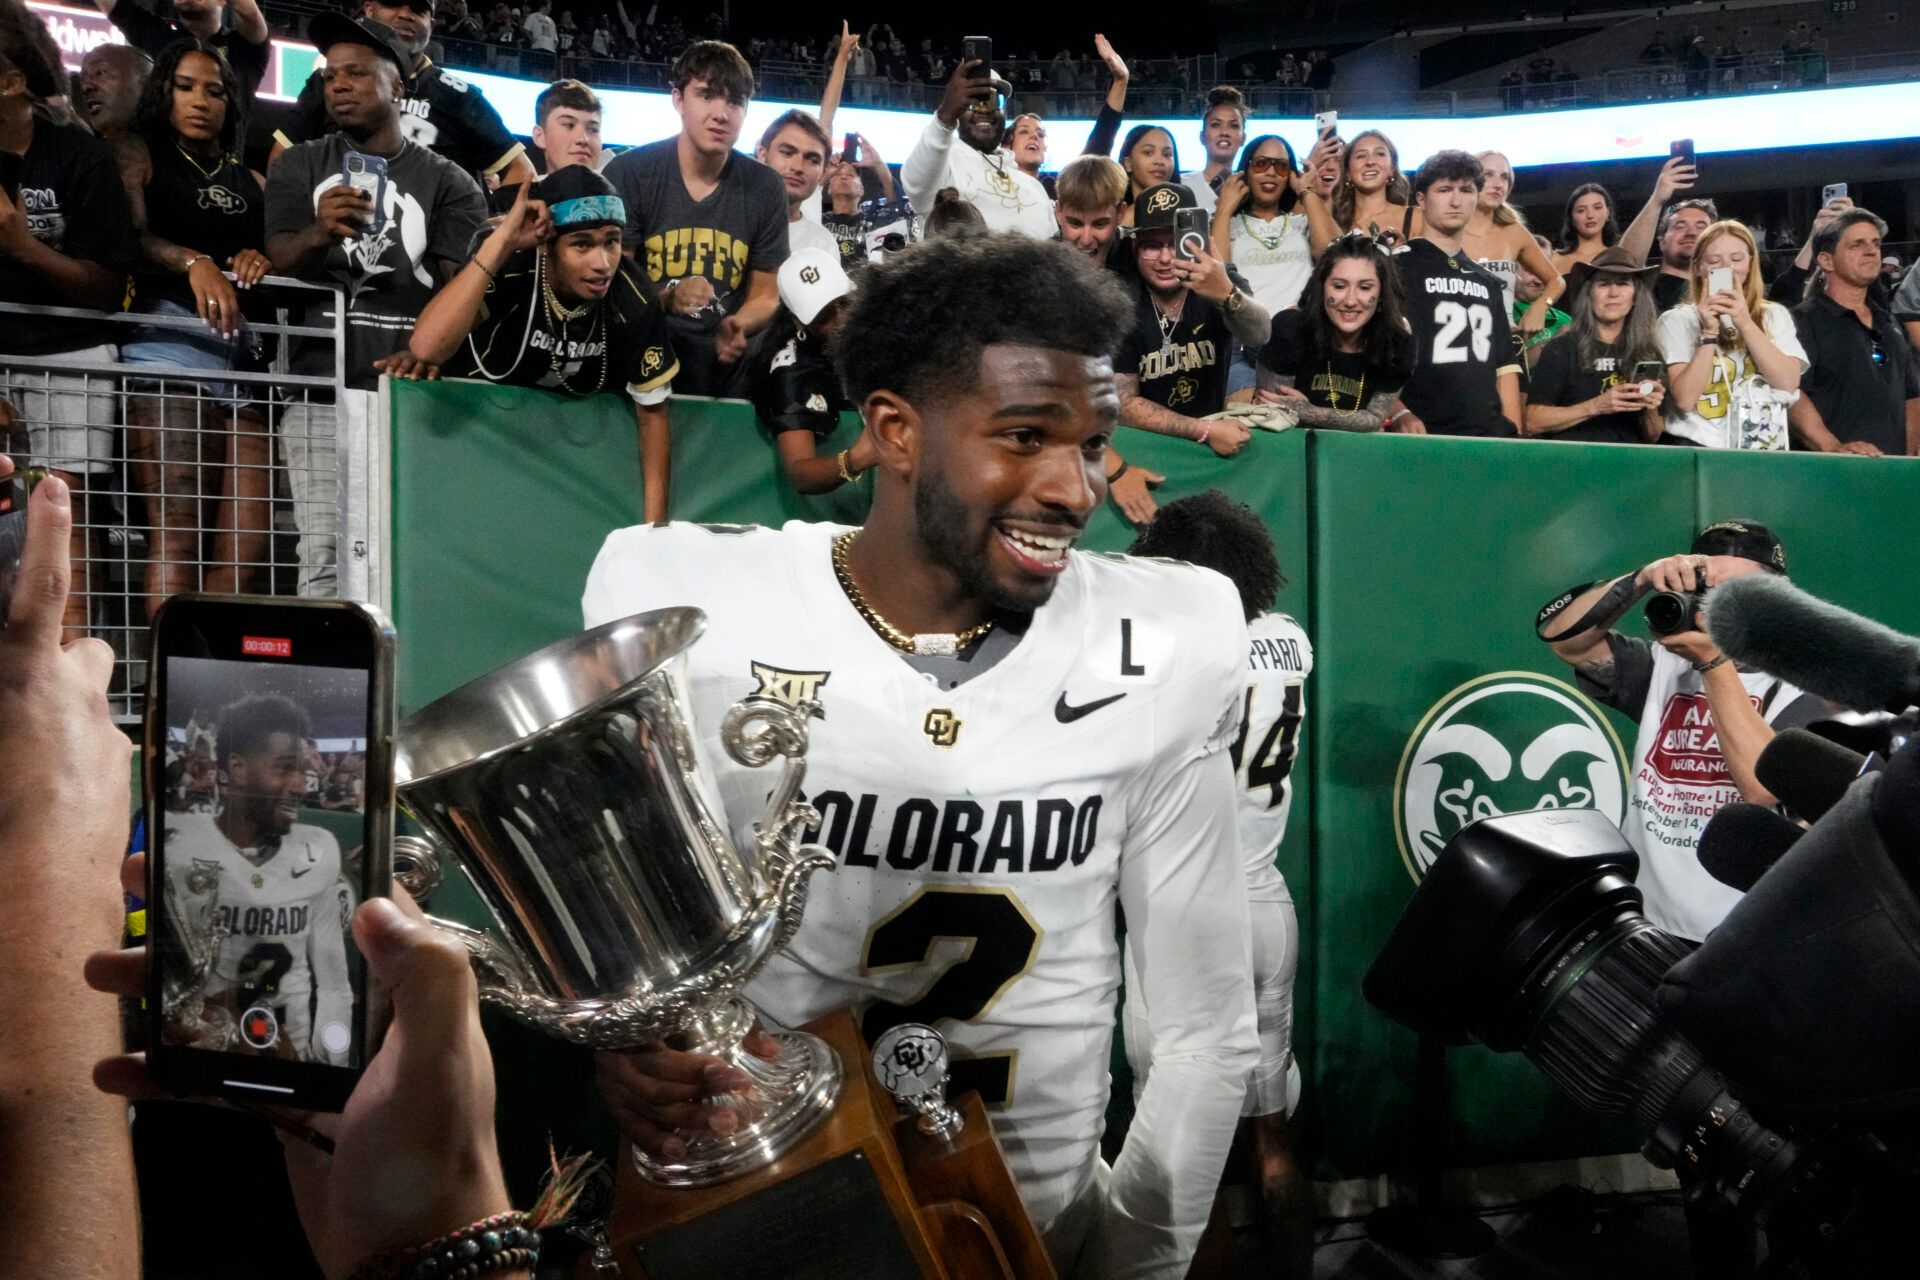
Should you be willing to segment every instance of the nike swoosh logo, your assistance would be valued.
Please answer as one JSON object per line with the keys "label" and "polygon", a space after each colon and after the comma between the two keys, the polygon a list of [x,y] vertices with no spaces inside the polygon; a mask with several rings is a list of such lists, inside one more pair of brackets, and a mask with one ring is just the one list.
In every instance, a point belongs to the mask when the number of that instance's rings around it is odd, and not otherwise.
{"label": "nike swoosh logo", "polygon": [[1056,703],[1054,711],[1057,720],[1062,724],[1071,723],[1127,696],[1124,692],[1076,706],[1070,705],[1063,691]]}
{"label": "nike swoosh logo", "polygon": [[315,864],[309,863],[302,866],[298,866],[291,869],[291,874],[293,878],[300,878],[312,870]]}

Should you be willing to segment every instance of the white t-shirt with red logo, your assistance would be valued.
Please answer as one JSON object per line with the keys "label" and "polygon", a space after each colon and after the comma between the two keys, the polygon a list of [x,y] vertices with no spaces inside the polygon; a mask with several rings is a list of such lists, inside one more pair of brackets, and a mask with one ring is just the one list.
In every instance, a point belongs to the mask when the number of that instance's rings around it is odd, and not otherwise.
{"label": "white t-shirt with red logo", "polygon": [[[1702,941],[1740,899],[1742,893],[1714,879],[1700,864],[1696,853],[1701,830],[1715,812],[1743,798],[1721,749],[1701,677],[1686,660],[1644,640],[1610,634],[1616,673],[1612,688],[1603,690],[1582,679],[1585,692],[1639,720],[1624,833],[1642,859],[1638,880],[1647,917],[1659,927],[1684,938]],[[1764,719],[1777,729],[1804,724],[1826,714],[1822,701],[1766,673],[1741,671],[1742,683]]]}

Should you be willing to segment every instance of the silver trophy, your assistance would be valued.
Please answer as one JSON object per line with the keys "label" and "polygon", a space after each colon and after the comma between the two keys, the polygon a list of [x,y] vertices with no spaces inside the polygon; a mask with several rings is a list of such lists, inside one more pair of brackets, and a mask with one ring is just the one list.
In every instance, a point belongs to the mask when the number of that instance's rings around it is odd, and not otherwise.
{"label": "silver trophy", "polygon": [[722,1059],[754,1081],[748,1092],[710,1100],[737,1110],[741,1123],[733,1134],[688,1136],[684,1157],[667,1162],[634,1150],[639,1172],[662,1185],[697,1187],[725,1181],[775,1161],[829,1113],[839,1093],[842,1067],[829,1045],[809,1034],[779,1032],[780,1056],[769,1062],[741,1048],[755,1016],[738,992],[800,923],[809,875],[833,866],[832,854],[801,839],[818,815],[798,797],[811,708],[751,697],[731,707],[720,726],[720,744],[739,763],[757,768],[779,758],[784,765],[747,857],[733,846],[717,788],[696,747],[685,654],[706,628],[701,610],[680,607],[643,614],[586,631],[470,682],[409,716],[399,727],[395,756],[399,800],[429,830],[433,844],[409,839],[395,850],[400,882],[426,891],[442,874],[434,844],[451,850],[490,912],[496,930],[487,934],[438,920],[467,944],[485,998],[551,1035],[603,1050],[660,1042]]}
{"label": "silver trophy", "polygon": [[216,865],[195,860],[185,875],[184,893],[171,875],[162,882],[163,901],[172,941],[178,949],[178,961],[161,967],[161,1009],[169,1031],[209,1049],[225,1050],[234,1038],[236,1024],[230,1009],[205,1004],[204,991],[229,930],[219,909],[219,873]]}
{"label": "silver trophy", "polygon": [[945,1091],[948,1078],[948,1050],[943,1036],[931,1026],[915,1023],[903,1023],[886,1030],[873,1042],[872,1065],[877,1080],[901,1103],[918,1114],[920,1132],[950,1141],[964,1129],[964,1117],[946,1101]]}

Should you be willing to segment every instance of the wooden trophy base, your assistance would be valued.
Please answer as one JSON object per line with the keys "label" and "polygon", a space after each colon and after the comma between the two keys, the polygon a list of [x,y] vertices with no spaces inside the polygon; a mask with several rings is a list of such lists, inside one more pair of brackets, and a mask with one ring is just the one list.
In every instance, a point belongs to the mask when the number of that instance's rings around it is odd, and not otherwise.
{"label": "wooden trophy base", "polygon": [[[1053,1268],[1021,1203],[977,1093],[955,1101],[965,1120],[965,1129],[950,1142],[918,1132],[917,1116],[903,1115],[872,1077],[868,1050],[850,1010],[839,1010],[799,1028],[824,1039],[840,1057],[845,1075],[841,1097],[827,1120],[777,1161],[737,1180],[698,1190],[657,1186],[640,1176],[624,1143],[618,1159],[612,1212],[605,1230],[621,1280],[938,1280],[1054,1280]],[[598,1275],[585,1260],[576,1273],[584,1279]]]}

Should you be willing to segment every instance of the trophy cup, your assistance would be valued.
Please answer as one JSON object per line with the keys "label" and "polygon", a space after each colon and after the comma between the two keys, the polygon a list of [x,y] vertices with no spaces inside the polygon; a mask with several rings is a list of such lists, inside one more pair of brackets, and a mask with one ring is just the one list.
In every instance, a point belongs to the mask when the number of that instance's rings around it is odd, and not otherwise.
{"label": "trophy cup", "polygon": [[780,1056],[769,1062],[741,1048],[755,1017],[738,992],[800,923],[810,873],[833,866],[832,855],[800,841],[815,813],[796,798],[804,770],[807,709],[753,697],[731,707],[720,727],[721,743],[735,761],[758,768],[780,758],[783,769],[747,854],[733,847],[716,787],[695,746],[685,653],[705,629],[705,615],[695,609],[666,609],[610,623],[557,643],[467,684],[414,713],[400,725],[395,758],[399,800],[431,835],[398,848],[401,882],[425,890],[441,875],[438,846],[451,850],[489,911],[496,931],[482,932],[439,920],[466,943],[485,999],[550,1035],[593,1048],[622,1048],[663,1041],[722,1059],[754,1081],[747,1093],[729,1098],[742,1119],[734,1134],[693,1137],[679,1160],[657,1159],[635,1149],[638,1172],[661,1186],[704,1188],[776,1161],[830,1113],[843,1083],[840,1059],[820,1037],[798,1032],[777,1032]]}
{"label": "trophy cup", "polygon": [[219,910],[219,871],[196,865],[186,872],[184,894],[170,876],[163,883],[166,931],[162,936],[168,957],[161,970],[161,1007],[167,1027],[185,1037],[196,1037],[205,1047],[224,1051],[233,1041],[237,1023],[229,1009],[205,1003],[204,991],[229,931]]}
{"label": "trophy cup", "polygon": [[[992,1166],[972,1184],[950,1175],[934,1204],[907,1172],[896,1110],[866,1071],[866,1052],[851,1010],[836,1010],[796,1030],[774,1030],[779,1056],[768,1062],[741,1047],[755,1019],[740,990],[800,924],[810,873],[833,866],[833,855],[802,840],[817,814],[798,798],[811,707],[752,697],[732,706],[718,725],[720,747],[745,767],[782,764],[751,849],[735,849],[712,772],[702,763],[684,656],[706,627],[702,612],[685,607],[642,614],[587,631],[462,686],[401,723],[395,754],[399,800],[430,835],[395,840],[396,879],[422,897],[438,884],[449,849],[489,910],[491,933],[435,920],[466,943],[484,998],[544,1032],[583,1046],[613,1050],[658,1042],[723,1059],[753,1081],[746,1093],[712,1100],[736,1108],[741,1122],[733,1134],[688,1134],[684,1156],[668,1161],[630,1145],[631,1159],[616,1160],[612,1210],[589,1274],[631,1280],[731,1280],[777,1274],[788,1280],[929,1280],[1052,1277],[974,1094],[966,1134],[941,1146]],[[912,1096],[940,1097],[946,1049],[935,1032],[897,1048],[901,1063],[938,1052],[938,1069]],[[976,1184],[992,1186],[1002,1203],[986,1213],[961,1202]],[[942,1257],[944,1237],[955,1238],[959,1263]],[[1039,1267],[1006,1263],[1038,1251]],[[995,1233],[1025,1232],[1000,1249]]]}

